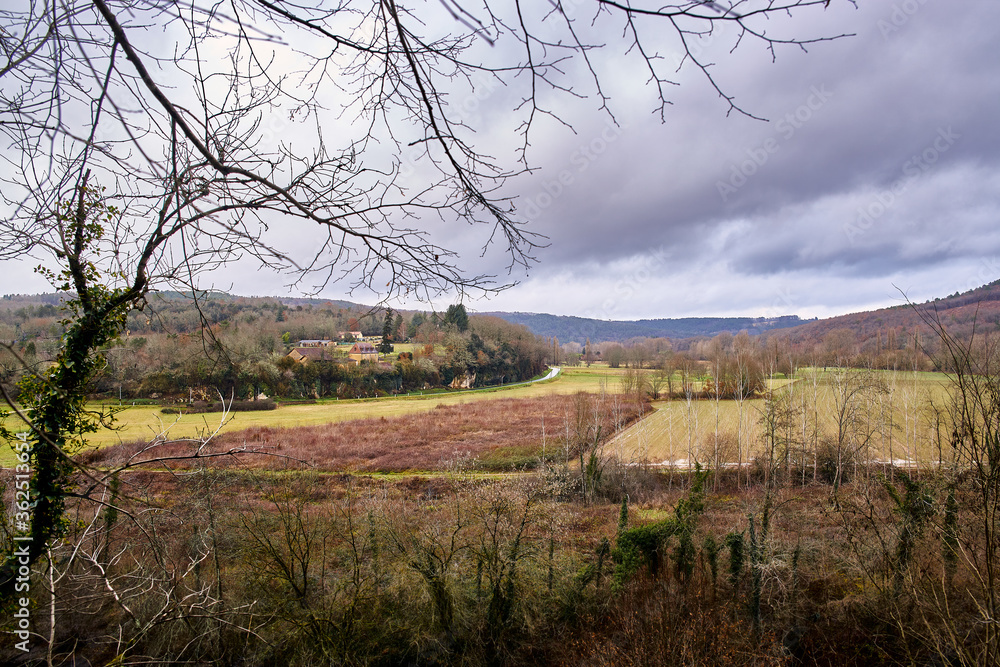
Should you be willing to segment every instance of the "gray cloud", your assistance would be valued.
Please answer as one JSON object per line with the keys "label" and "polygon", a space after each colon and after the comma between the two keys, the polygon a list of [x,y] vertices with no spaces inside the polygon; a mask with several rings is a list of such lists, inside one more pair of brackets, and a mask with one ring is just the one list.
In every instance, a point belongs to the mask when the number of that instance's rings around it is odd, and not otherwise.
{"label": "gray cloud", "polygon": [[[519,286],[473,308],[541,311],[602,317],[655,317],[765,313],[827,315],[897,302],[897,284],[920,300],[1000,278],[1000,83],[1000,4],[986,0],[947,4],[944,0],[878,0],[861,3],[832,2],[832,8],[774,22],[774,33],[816,36],[851,31],[856,37],[811,46],[806,54],[794,48],[778,49],[776,58],[753,44],[728,54],[736,35],[722,31],[699,45],[722,85],[740,105],[769,123],[732,114],[696,71],[682,70],[663,124],[652,112],[655,104],[634,61],[612,54],[599,62],[618,125],[597,109],[597,100],[547,99],[574,124],[576,134],[543,117],[534,128],[528,158],[540,170],[511,182],[508,190],[531,230],[547,235],[551,242]],[[508,88],[477,82],[477,91],[456,94],[452,101],[478,130],[474,140],[505,164],[514,158],[518,81]],[[457,251],[468,271],[504,274],[505,256],[495,251],[480,259],[481,238],[461,223],[422,220]],[[279,280],[237,266],[225,274],[236,292],[283,293]],[[585,90],[580,68],[566,71]],[[667,43],[661,54],[673,57]]]}
{"label": "gray cloud", "polygon": [[[767,276],[794,275],[799,282],[817,278],[818,302],[840,303],[869,303],[871,293],[891,294],[890,281],[910,274],[940,289],[979,271],[975,268],[1000,254],[1000,235],[993,231],[1000,212],[1000,123],[1000,58],[995,48],[1000,9],[992,3],[914,2],[875,2],[798,28],[859,33],[852,39],[812,47],[809,54],[779,52],[776,64],[752,54],[719,61],[720,76],[744,107],[771,120],[766,123],[730,115],[696,78],[686,82],[664,125],[629,108],[621,134],[548,200],[553,180],[601,129],[597,122],[579,130],[575,140],[538,147],[545,169],[521,190],[527,202],[539,202],[533,224],[553,239],[529,289],[512,291],[500,300],[512,304],[542,289],[543,281],[603,275],[591,304],[614,300],[615,285],[629,281],[628,262],[658,247],[671,258],[634,291],[649,289],[648,306],[630,305],[636,316],[672,315],[657,308],[682,308],[685,314],[711,314],[711,308],[746,313],[768,304],[768,295],[754,296]],[[701,307],[688,297],[664,298],[655,292],[680,283],[706,296]],[[751,290],[735,289],[741,279],[755,285]],[[725,267],[725,271],[705,272],[707,266]]]}

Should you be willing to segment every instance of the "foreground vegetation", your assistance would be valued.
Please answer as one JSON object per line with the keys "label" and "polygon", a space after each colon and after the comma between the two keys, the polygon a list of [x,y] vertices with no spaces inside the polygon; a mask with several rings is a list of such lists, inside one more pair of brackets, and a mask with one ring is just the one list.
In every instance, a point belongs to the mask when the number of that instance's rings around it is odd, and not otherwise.
{"label": "foreground vegetation", "polygon": [[[77,505],[72,529],[50,555],[51,565],[33,577],[34,660],[85,658],[96,664],[170,663],[270,665],[519,665],[773,665],[988,664],[977,604],[983,591],[975,568],[984,554],[974,523],[973,487],[936,475],[916,483],[897,470],[897,482],[856,480],[841,486],[772,487],[757,477],[749,488],[731,473],[668,475],[635,467],[607,467],[597,482],[559,460],[513,476],[489,477],[449,460],[435,474],[394,477],[346,475],[305,470],[285,460],[251,470],[201,466],[180,475],[163,470],[121,474],[105,509]],[[4,661],[19,657],[5,644]]]}

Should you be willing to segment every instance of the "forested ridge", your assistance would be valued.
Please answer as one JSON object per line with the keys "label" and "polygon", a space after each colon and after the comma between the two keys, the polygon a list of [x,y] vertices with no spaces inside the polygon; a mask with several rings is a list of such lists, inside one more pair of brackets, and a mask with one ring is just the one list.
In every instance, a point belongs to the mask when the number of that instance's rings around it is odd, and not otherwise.
{"label": "forested ridge", "polygon": [[981,287],[916,304],[909,303],[903,294],[899,294],[899,305],[826,318],[803,319],[793,314],[768,317],[697,317],[630,320],[609,320],[524,312],[492,312],[486,313],[526,326],[537,335],[557,338],[561,341],[584,344],[588,338],[592,341],[623,342],[636,337],[683,339],[709,337],[725,333],[734,334],[744,331],[752,334],[783,336],[796,343],[818,340],[833,329],[849,329],[864,341],[888,330],[910,331],[924,327],[920,313],[936,310],[946,316],[948,323],[961,325],[963,329],[955,333],[967,334],[973,320],[993,324],[1000,321],[1000,281],[994,281]]}
{"label": "forested ridge", "polygon": [[587,318],[534,313],[510,312],[490,312],[486,314],[497,316],[510,322],[525,325],[537,335],[559,338],[562,342],[574,342],[582,344],[588,339],[595,341],[615,341],[620,342],[637,337],[688,338],[702,336],[712,336],[722,333],[734,334],[744,330],[755,333],[796,326],[803,322],[798,316],[790,315],[775,318],[735,317],[700,317],[647,319],[631,321],[602,320]]}

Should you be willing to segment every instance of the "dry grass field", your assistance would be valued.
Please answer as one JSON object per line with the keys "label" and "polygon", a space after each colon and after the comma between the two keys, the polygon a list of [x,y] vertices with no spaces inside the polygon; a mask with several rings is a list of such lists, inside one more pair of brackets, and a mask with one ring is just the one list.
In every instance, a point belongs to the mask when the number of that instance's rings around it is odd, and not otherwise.
{"label": "dry grass field", "polygon": [[[719,460],[724,463],[745,462],[759,453],[763,437],[762,420],[765,408],[764,398],[743,401],[683,400],[658,401],[653,404],[654,411],[609,444],[609,450],[626,460],[685,466],[691,460],[704,464],[713,462],[717,441],[721,450]],[[893,460],[902,465],[937,461],[939,453],[930,404],[943,405],[947,394],[947,378],[940,373],[878,372],[887,390],[872,407],[870,418],[881,422],[873,442],[871,456],[880,460]],[[837,412],[836,378],[833,372],[806,370],[793,381],[777,380],[772,389],[788,394],[798,411],[793,435],[800,441],[813,442],[818,427],[819,436],[837,434]]]}
{"label": "dry grass field", "polygon": [[[543,459],[563,458],[565,449],[563,434],[570,430],[578,408],[578,398],[560,395],[537,398],[497,398],[491,401],[435,404],[429,411],[393,416],[378,416],[333,423],[291,427],[264,425],[220,434],[203,453],[211,454],[244,448],[255,453],[241,453],[208,461],[213,467],[274,468],[313,468],[326,471],[365,472],[444,471],[461,466],[489,470],[508,470],[537,464]],[[168,456],[178,457],[191,452],[197,443],[180,441],[162,444],[150,449],[145,440],[106,447],[82,455],[85,462],[106,466]],[[586,400],[586,418],[600,425],[601,433],[614,433],[613,419],[625,425],[638,417],[642,408],[639,404],[618,405],[618,413],[613,415],[610,402]],[[190,468],[205,461],[180,461],[176,465]]]}

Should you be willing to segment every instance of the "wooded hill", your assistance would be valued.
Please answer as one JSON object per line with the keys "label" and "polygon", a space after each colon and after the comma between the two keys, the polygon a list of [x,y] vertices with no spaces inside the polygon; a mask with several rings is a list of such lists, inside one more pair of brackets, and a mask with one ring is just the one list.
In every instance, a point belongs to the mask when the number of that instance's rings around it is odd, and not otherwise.
{"label": "wooded hill", "polygon": [[830,332],[839,331],[838,335],[853,334],[853,339],[859,346],[892,347],[913,344],[915,332],[930,335],[930,329],[923,323],[922,316],[939,316],[950,332],[963,338],[970,335],[975,322],[979,330],[1000,326],[1000,279],[978,288],[917,304],[902,303],[896,306],[821,319],[804,320],[795,315],[772,318],[735,317],[723,318],[671,318],[628,321],[607,321],[577,317],[517,312],[494,312],[486,313],[513,323],[525,325],[536,335],[557,338],[561,343],[576,342],[623,342],[636,338],[669,338],[675,340],[710,338],[719,334],[746,331],[752,335],[779,336],[799,347],[822,343]]}
{"label": "wooded hill", "polygon": [[[199,293],[196,305],[190,298],[174,293],[149,294],[145,308],[129,313],[125,335],[103,350],[104,372],[96,379],[91,393],[133,398],[189,397],[195,393],[254,396],[262,392],[270,396],[293,398],[320,396],[358,397],[444,386],[486,386],[526,380],[543,372],[549,345],[521,326],[488,316],[469,316],[462,305],[453,305],[444,313],[402,312],[328,300],[285,300],[233,296],[221,293]],[[44,370],[59,353],[65,315],[57,295],[5,296],[0,301],[0,340],[11,347],[0,347],[0,383],[12,393],[28,369]],[[303,356],[288,356],[304,340],[355,343],[353,332],[380,340],[380,357],[352,360],[345,349],[322,345],[329,355],[301,364]],[[406,349],[393,350],[396,343],[407,343]]]}
{"label": "wooded hill", "polygon": [[588,339],[593,342],[621,342],[634,338],[665,338],[680,339],[698,337],[709,337],[724,333],[734,334],[744,330],[755,335],[770,331],[800,325],[805,321],[794,315],[771,318],[733,317],[728,318],[718,317],[669,318],[626,321],[600,320],[580,317],[518,312],[490,312],[485,314],[499,317],[509,322],[526,326],[536,335],[556,338],[562,343],[573,342],[585,344]]}
{"label": "wooded hill", "polygon": [[780,336],[796,347],[806,347],[850,335],[861,350],[882,349],[902,349],[907,346],[932,344],[934,336],[924,319],[939,320],[953,336],[963,339],[970,338],[974,328],[978,332],[996,330],[1000,325],[1000,280],[968,291],[930,300],[919,304],[905,303],[891,307],[816,320],[768,334]]}

